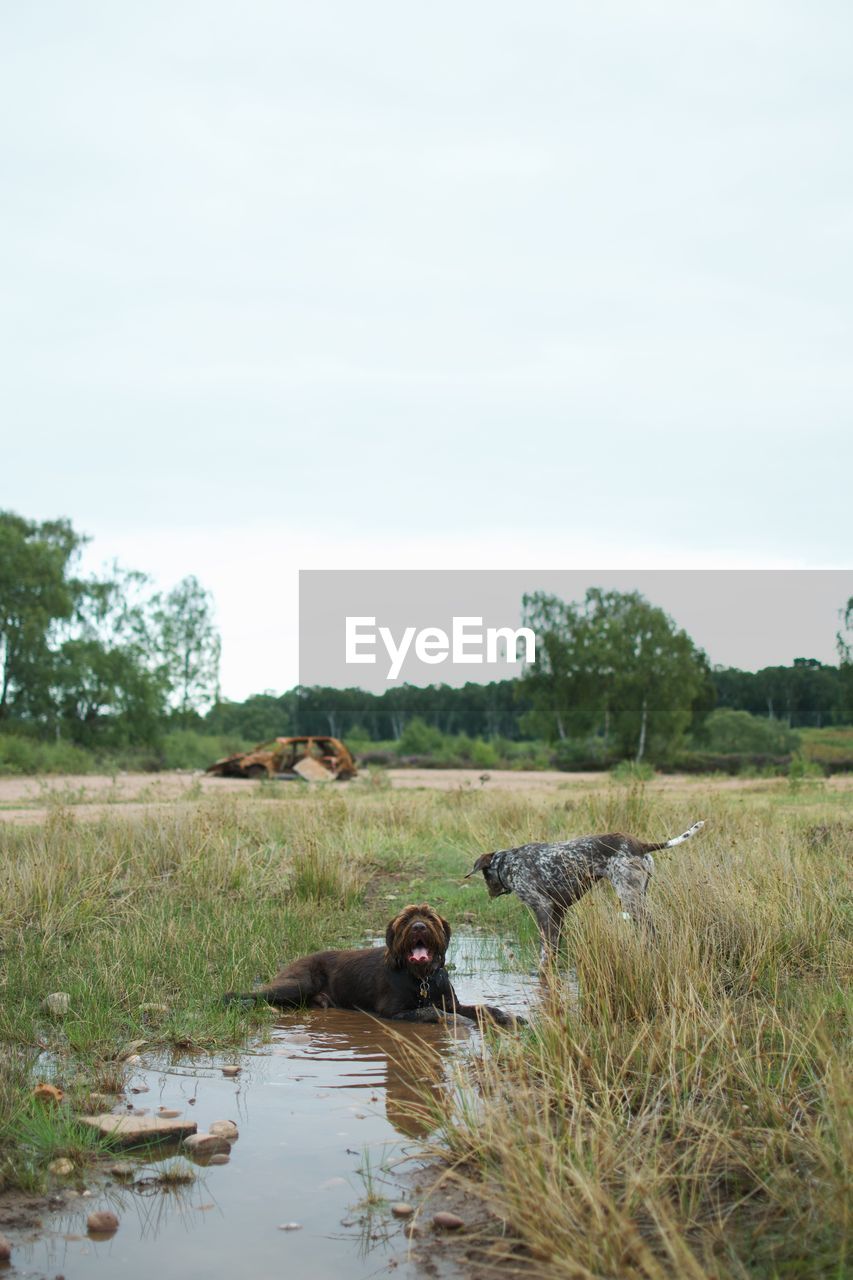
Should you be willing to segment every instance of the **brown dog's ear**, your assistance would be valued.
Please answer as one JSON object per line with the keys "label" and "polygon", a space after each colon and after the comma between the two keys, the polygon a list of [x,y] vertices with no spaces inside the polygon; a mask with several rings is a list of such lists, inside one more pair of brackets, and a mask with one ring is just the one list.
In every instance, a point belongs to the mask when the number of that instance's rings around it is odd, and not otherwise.
{"label": "brown dog's ear", "polygon": [[386,931],[386,946],[390,951],[393,946],[395,934],[399,926],[400,916],[398,915],[391,920],[388,925]]}
{"label": "brown dog's ear", "polygon": [[448,921],[443,917],[439,916],[440,921],[445,935],[445,947],[448,945],[452,935],[451,927]]}
{"label": "brown dog's ear", "polygon": [[489,866],[494,856],[493,851],[478,858],[473,868],[464,878],[469,878]]}

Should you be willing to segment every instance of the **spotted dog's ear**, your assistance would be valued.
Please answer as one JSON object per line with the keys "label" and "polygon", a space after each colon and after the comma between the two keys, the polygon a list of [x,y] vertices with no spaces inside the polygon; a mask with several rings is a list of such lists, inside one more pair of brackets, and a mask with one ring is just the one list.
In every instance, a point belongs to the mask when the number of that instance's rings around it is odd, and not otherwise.
{"label": "spotted dog's ear", "polygon": [[493,851],[478,858],[473,868],[464,878],[469,878],[477,873],[486,869],[491,863],[495,853]]}

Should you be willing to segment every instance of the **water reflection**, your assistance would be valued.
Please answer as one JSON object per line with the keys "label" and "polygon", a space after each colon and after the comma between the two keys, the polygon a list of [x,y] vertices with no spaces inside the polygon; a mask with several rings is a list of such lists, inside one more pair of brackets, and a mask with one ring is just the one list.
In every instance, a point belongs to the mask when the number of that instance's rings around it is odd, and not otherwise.
{"label": "water reflection", "polygon": [[[303,1015],[297,1022],[284,1018],[278,1023],[273,1053],[284,1054],[293,1062],[301,1064],[300,1079],[323,1078],[329,1090],[360,1090],[369,1093],[364,1105],[377,1106],[383,1099],[386,1118],[396,1131],[406,1137],[423,1137],[434,1127],[429,1107],[424,1105],[423,1090],[438,1102],[447,1086],[451,1050],[461,1041],[471,1040],[472,1024],[463,1019],[446,1027],[384,1022],[354,1011],[332,1010]],[[323,1063],[323,1071],[312,1070]]]}

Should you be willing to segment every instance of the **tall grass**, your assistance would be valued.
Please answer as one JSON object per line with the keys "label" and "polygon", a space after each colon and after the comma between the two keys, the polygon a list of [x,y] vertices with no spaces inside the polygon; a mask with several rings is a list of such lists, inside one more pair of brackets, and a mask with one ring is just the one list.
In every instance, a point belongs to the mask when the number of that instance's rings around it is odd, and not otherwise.
{"label": "tall grass", "polygon": [[[524,1246],[527,1272],[552,1277],[662,1280],[677,1277],[840,1277],[847,1274],[853,1159],[849,1070],[850,888],[849,864],[813,854],[805,827],[776,817],[759,825],[748,815],[724,810],[716,826],[688,845],[661,856],[653,894],[659,936],[653,944],[621,920],[604,894],[593,894],[569,914],[565,942],[578,982],[567,983],[563,957],[550,970],[534,1025],[520,1038],[505,1037],[477,1063],[478,1100],[437,1115],[442,1144],[462,1185],[479,1193],[509,1232],[483,1249],[493,1262],[509,1267]],[[655,830],[671,826],[665,814],[647,815]],[[621,803],[643,803],[637,792]]]}
{"label": "tall grass", "polygon": [[[461,879],[483,850],[595,831],[624,830],[659,840],[704,817],[709,824],[698,838],[659,856],[649,896],[659,935],[653,944],[622,919],[608,887],[595,889],[569,915],[564,948],[528,1030],[496,1037],[453,1107],[437,1112],[442,1150],[459,1180],[484,1198],[506,1228],[486,1249],[508,1274],[516,1264],[547,1277],[841,1277],[847,1264],[843,1241],[849,1228],[850,1086],[844,1071],[849,1040],[850,904],[849,827],[840,814],[841,793],[746,789],[670,795],[631,778],[586,790],[575,785],[553,794],[465,788],[444,792],[283,786],[275,803],[264,787],[155,810],[140,819],[111,813],[94,822],[77,822],[72,809],[54,808],[43,827],[0,827],[0,1182],[37,1185],[48,1153],[74,1149],[75,1135],[47,1113],[33,1121],[32,1086],[42,1078],[61,1085],[72,1110],[93,1091],[122,1085],[122,1054],[137,1040],[209,1050],[238,1043],[271,1015],[221,1007],[220,994],[268,977],[283,959],[378,933],[403,902],[430,900],[456,925],[462,919],[532,941],[530,914],[513,896],[490,902],[481,883]],[[51,1019],[42,998],[59,989],[70,994],[69,1013]]]}

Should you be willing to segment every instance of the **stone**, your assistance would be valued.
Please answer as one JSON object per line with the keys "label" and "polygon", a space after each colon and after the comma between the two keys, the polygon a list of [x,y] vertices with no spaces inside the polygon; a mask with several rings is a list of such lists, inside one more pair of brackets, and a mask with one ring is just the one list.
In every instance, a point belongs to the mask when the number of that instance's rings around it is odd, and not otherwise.
{"label": "stone", "polygon": [[119,1219],[112,1211],[102,1210],[89,1214],[87,1218],[87,1230],[93,1234],[112,1234],[118,1229]]}
{"label": "stone", "polygon": [[184,1148],[193,1155],[202,1156],[211,1156],[217,1154],[230,1154],[230,1143],[223,1137],[208,1132],[206,1133],[196,1133],[184,1139]]}
{"label": "stone", "polygon": [[415,1211],[414,1206],[404,1202],[399,1202],[391,1205],[391,1213],[398,1218],[409,1218]]}
{"label": "stone", "polygon": [[464,1220],[457,1215],[447,1211],[439,1211],[433,1215],[432,1221],[435,1228],[442,1230],[458,1230],[464,1226]]}
{"label": "stone", "polygon": [[302,1224],[295,1222],[287,1222],[289,1223],[280,1224],[278,1229],[282,1231],[293,1231],[302,1229]]}
{"label": "stone", "polygon": [[240,1073],[242,1068],[238,1065],[226,1065],[221,1068],[222,1075],[227,1078],[232,1078],[236,1076]]}
{"label": "stone", "polygon": [[185,1138],[197,1131],[197,1125],[194,1121],[169,1119],[148,1115],[142,1116],[110,1113],[93,1116],[79,1116],[80,1122],[90,1126],[119,1145],[132,1146],[154,1141]]}
{"label": "stone", "polygon": [[59,1017],[63,1016],[69,1011],[70,1005],[70,995],[65,992],[55,992],[47,995],[42,1002],[42,1007],[52,1016]]}
{"label": "stone", "polygon": [[177,1118],[181,1113],[180,1110],[163,1107],[159,1107],[157,1114],[160,1118],[167,1119]]}
{"label": "stone", "polygon": [[115,1163],[108,1167],[108,1172],[117,1178],[124,1180],[129,1180],[134,1177],[136,1172],[135,1167],[127,1163]]}
{"label": "stone", "polygon": [[230,1163],[230,1156],[227,1154],[219,1152],[221,1153],[215,1153],[208,1158],[207,1163],[209,1165],[224,1165]]}
{"label": "stone", "polygon": [[40,1083],[33,1089],[33,1097],[38,1101],[44,1105],[57,1105],[63,1100],[64,1096],[63,1090],[50,1084]]}
{"label": "stone", "polygon": [[220,1120],[210,1124],[208,1128],[209,1133],[215,1136],[223,1138],[230,1142],[237,1140],[239,1133],[237,1126],[233,1121],[227,1120]]}
{"label": "stone", "polygon": [[72,1161],[66,1158],[60,1157],[50,1162],[48,1166],[50,1172],[57,1176],[65,1177],[74,1173],[75,1166]]}

